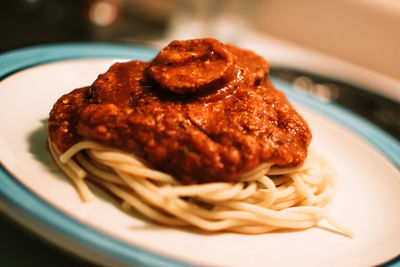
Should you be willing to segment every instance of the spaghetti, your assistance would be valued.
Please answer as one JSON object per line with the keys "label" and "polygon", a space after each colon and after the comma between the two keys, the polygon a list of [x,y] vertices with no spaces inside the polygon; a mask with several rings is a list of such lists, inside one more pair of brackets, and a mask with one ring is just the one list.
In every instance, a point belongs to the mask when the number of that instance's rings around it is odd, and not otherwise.
{"label": "spaghetti", "polygon": [[74,145],[65,152],[61,154],[55,146],[49,141],[50,150],[56,163],[60,168],[73,182],[83,201],[90,201],[93,196],[85,181],[86,178],[94,181],[111,192],[121,200],[124,208],[132,208],[149,219],[164,225],[173,226],[192,226],[208,231],[224,231],[251,234],[263,233],[283,229],[306,229],[317,225],[320,220],[325,219],[334,227],[347,236],[352,237],[353,233],[333,220],[328,214],[328,209],[336,189],[336,182],[335,175],[324,160],[314,153],[310,153],[306,161],[301,167],[293,168],[277,168],[266,163],[260,165],[255,169],[241,176],[237,182],[214,182],[191,185],[183,185],[170,175],[150,168],[142,160],[131,154],[90,141],[83,141]]}

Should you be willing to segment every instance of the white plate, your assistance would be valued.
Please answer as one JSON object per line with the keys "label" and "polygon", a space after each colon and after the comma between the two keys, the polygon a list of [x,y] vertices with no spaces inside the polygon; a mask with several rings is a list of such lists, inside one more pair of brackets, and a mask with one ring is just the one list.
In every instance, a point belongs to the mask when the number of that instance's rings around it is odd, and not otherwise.
{"label": "white plate", "polygon": [[[290,89],[288,84],[274,79],[276,86],[284,91],[308,122],[313,132],[312,147],[325,157],[338,172],[340,186],[331,209],[332,216],[342,223],[355,231],[355,238],[351,239],[321,227],[297,232],[274,233],[259,235],[247,235],[223,233],[212,234],[162,227],[146,223],[137,216],[127,214],[121,210],[115,201],[93,186],[97,198],[93,202],[84,204],[80,200],[73,186],[58,170],[52,161],[48,151],[45,123],[52,106],[59,97],[75,88],[90,85],[100,73],[105,72],[116,59],[99,58],[104,56],[120,58],[151,59],[155,51],[134,47],[85,45],[38,48],[0,57],[0,78],[7,75],[0,83],[0,163],[0,195],[3,200],[1,205],[11,216],[23,221],[25,225],[59,245],[97,263],[176,266],[197,265],[242,266],[308,266],[313,265],[368,266],[385,263],[400,255],[400,175],[399,171],[400,149],[396,141],[364,121],[332,105],[323,103]],[[27,61],[21,53],[32,56]],[[395,260],[389,264],[399,263]],[[8,67],[15,64],[14,69]]]}

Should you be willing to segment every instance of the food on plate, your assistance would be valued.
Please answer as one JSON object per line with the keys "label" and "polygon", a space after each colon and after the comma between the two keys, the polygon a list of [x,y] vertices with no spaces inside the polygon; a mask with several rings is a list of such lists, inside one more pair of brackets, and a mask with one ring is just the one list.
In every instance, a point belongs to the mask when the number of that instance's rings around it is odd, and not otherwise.
{"label": "food on plate", "polygon": [[324,160],[310,150],[311,132],[306,122],[286,99],[285,95],[274,87],[268,76],[269,66],[266,60],[252,52],[211,38],[170,42],[151,62],[133,61],[113,64],[106,73],[100,75],[91,86],[76,89],[60,98],[51,110],[47,127],[50,149],[56,163],[75,184],[83,200],[90,200],[91,193],[84,179],[94,181],[122,200],[123,206],[133,209],[157,223],[174,226],[193,226],[209,231],[226,231],[246,233],[263,233],[280,229],[303,229],[315,226],[323,217],[346,234],[351,235],[349,231],[338,225],[328,216],[326,207],[330,204],[335,191],[335,175]]}

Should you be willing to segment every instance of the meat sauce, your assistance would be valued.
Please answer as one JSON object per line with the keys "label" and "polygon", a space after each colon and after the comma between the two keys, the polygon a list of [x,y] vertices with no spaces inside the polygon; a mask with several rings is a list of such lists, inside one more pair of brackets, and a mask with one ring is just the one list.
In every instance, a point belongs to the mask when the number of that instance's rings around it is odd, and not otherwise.
{"label": "meat sauce", "polygon": [[50,139],[62,153],[76,143],[83,140],[91,140],[130,152],[143,158],[154,168],[170,173],[184,184],[201,183],[215,181],[236,181],[244,173],[253,169],[263,162],[268,162],[281,167],[292,167],[302,164],[307,155],[307,148],[311,139],[311,133],[304,119],[295,111],[282,92],[276,90],[268,77],[269,65],[263,58],[250,51],[241,49],[233,45],[226,45],[214,39],[197,39],[185,41],[173,41],[159,53],[152,62],[133,61],[124,63],[114,63],[106,73],[100,75],[91,86],[77,89],[61,97],[56,103],[50,113],[47,130]]}

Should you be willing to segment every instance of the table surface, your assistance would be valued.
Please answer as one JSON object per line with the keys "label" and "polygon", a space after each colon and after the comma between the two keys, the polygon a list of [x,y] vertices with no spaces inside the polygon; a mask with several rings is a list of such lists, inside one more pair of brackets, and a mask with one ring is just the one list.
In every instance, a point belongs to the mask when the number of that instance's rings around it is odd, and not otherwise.
{"label": "table surface", "polygon": [[34,234],[0,212],[0,260],[2,266],[56,266],[60,267],[67,266],[95,266],[53,245]]}

